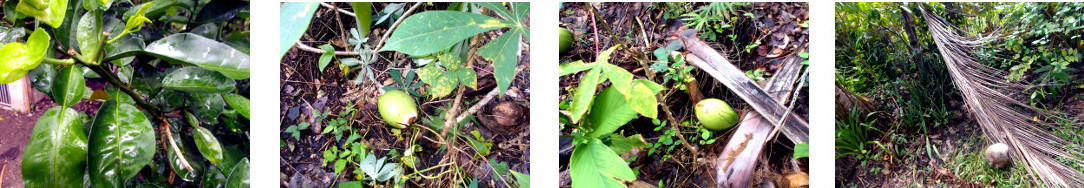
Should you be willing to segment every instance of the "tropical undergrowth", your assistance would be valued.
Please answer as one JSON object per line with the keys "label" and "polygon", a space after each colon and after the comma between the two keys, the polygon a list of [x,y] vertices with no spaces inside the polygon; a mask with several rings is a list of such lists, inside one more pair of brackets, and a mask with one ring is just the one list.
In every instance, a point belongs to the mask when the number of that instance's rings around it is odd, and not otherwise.
{"label": "tropical undergrowth", "polygon": [[[906,180],[914,182],[940,182],[955,185],[974,183],[997,186],[1020,185],[1015,183],[1032,183],[1025,170],[1017,166],[1005,171],[992,169],[984,163],[981,151],[988,144],[978,131],[961,131],[978,127],[953,83],[921,16],[915,3],[836,3],[836,10],[836,81],[845,88],[877,104],[882,109],[874,113],[885,114],[882,118],[864,119],[852,117],[837,117],[837,143],[876,143],[858,148],[837,145],[837,162],[856,169],[836,170],[840,172],[854,171],[858,173],[891,179],[916,161],[937,165],[920,169],[918,179]],[[1079,73],[1072,64],[1080,64],[1080,45],[1081,25],[1075,22],[1065,22],[1066,18],[1079,19],[1080,4],[1068,3],[927,3],[932,11],[943,15],[947,21],[973,34],[1003,36],[1003,40],[996,41],[978,53],[978,58],[989,66],[998,68],[1009,73],[1002,78],[1011,81],[1022,80],[1030,85],[1026,96],[1013,96],[1026,99],[1029,105],[1051,111],[1073,111],[1072,100],[1081,96]],[[1070,132],[1080,128],[1070,121],[1049,129],[1064,139],[1079,143],[1081,136]],[[861,131],[852,129],[855,125],[871,125]],[[863,137],[864,132],[883,133],[879,135]],[[938,173],[938,168],[947,169],[947,174]],[[1067,120],[1075,120],[1079,117],[1066,116]],[[909,14],[913,19],[910,23],[905,16]]]}

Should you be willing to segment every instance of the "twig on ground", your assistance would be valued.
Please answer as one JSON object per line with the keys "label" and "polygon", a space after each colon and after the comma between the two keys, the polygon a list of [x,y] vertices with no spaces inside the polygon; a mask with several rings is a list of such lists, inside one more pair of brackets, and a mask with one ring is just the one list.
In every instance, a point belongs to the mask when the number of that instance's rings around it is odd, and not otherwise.
{"label": "twig on ground", "polygon": [[[467,115],[473,114],[480,110],[484,106],[495,98],[500,92],[499,88],[495,87],[484,97],[468,109],[465,113],[461,113],[455,120],[456,123],[461,122],[466,119]],[[526,68],[524,65],[518,65],[513,75],[518,75],[522,70]]]}
{"label": "twig on ground", "polygon": [[173,138],[170,128],[171,126],[168,121],[162,119],[163,124],[163,128],[167,135],[166,135],[169,142],[177,157],[180,161],[183,167],[184,167],[190,171],[194,171],[194,169],[192,168],[187,160],[183,154],[184,154],[177,146],[176,142]]}
{"label": "twig on ground", "polygon": [[[306,45],[299,41],[300,42],[297,42],[298,49],[305,51],[315,53],[322,54],[325,52],[321,49]],[[334,51],[335,55],[340,56],[356,56],[361,55],[357,52],[339,51]]]}
{"label": "twig on ground", "polygon": [[346,14],[352,17],[356,17],[356,14],[352,12],[342,9],[335,7],[335,6],[325,2],[323,2],[319,3],[323,6],[327,8],[333,9],[344,14]]}
{"label": "twig on ground", "polygon": [[[342,20],[340,16],[339,12],[336,12],[336,22],[341,30],[345,31],[343,32],[339,32],[340,36],[344,41],[350,39],[347,37],[347,33],[349,33],[349,30],[344,27],[342,23]],[[327,4],[325,3],[320,3],[323,4]],[[334,8],[332,9],[336,9],[338,8]],[[348,50],[350,49],[348,48],[347,48]]]}

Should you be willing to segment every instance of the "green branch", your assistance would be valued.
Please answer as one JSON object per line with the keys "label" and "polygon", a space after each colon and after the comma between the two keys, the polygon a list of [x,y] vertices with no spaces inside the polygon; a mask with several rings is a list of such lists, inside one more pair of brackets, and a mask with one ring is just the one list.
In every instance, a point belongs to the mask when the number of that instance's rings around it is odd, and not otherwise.
{"label": "green branch", "polygon": [[58,59],[45,57],[43,60],[44,63],[46,63],[54,65],[72,65],[76,62],[72,59]]}

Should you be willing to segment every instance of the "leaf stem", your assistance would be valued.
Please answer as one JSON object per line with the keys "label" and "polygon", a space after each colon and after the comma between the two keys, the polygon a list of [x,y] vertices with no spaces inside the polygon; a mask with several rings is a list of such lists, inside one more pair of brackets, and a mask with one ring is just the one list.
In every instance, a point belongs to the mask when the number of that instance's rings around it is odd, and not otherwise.
{"label": "leaf stem", "polygon": [[43,60],[44,63],[46,63],[54,65],[72,65],[76,62],[72,59],[58,59],[46,57]]}
{"label": "leaf stem", "polygon": [[166,120],[162,119],[159,119],[163,122],[164,122],[163,126],[165,126],[163,128],[166,133],[167,138],[170,144],[173,151],[175,152],[175,156],[179,159],[183,167],[184,167],[190,171],[195,171],[190,165],[181,151],[177,145],[175,140],[173,139],[172,132],[170,129],[171,125]]}

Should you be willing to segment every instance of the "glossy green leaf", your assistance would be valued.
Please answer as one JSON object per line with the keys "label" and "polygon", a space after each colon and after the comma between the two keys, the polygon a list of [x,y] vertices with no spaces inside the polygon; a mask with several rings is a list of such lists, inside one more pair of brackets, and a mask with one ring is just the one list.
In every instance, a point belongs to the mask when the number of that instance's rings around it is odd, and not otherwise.
{"label": "glossy green leaf", "polygon": [[308,28],[314,12],[320,4],[316,2],[286,2],[281,4],[280,11],[280,22],[279,27],[281,28],[279,40],[280,45],[279,58],[281,58],[300,38]]}
{"label": "glossy green leaf", "polygon": [[50,47],[52,42],[48,33],[42,28],[37,28],[30,36],[27,41],[27,48],[29,57],[26,62],[23,62],[19,69],[21,70],[28,71],[33,69],[37,67],[43,60]]}
{"label": "glossy green leaf", "polygon": [[227,93],[222,95],[225,101],[235,110],[246,118],[250,118],[250,103],[249,99],[243,96],[237,94]]}
{"label": "glossy green leaf", "polygon": [[[20,27],[12,27],[4,26],[0,25],[0,44],[5,44],[13,42],[17,42],[23,37],[26,35],[26,31],[24,28]],[[15,2],[13,1],[7,1],[10,2]]]}
{"label": "glossy green leaf", "polygon": [[223,161],[223,149],[221,145],[217,139],[211,132],[205,128],[201,127],[195,127],[194,131],[192,132],[192,136],[195,142],[198,149],[204,158],[205,158],[213,164],[220,167],[224,166]]}
{"label": "glossy green leaf", "polygon": [[244,79],[249,77],[249,55],[246,54],[220,42],[197,35],[188,33],[181,33],[171,35],[147,45],[145,52],[151,55],[162,59],[168,62],[187,65],[194,65],[219,72],[228,77],[234,79]]}
{"label": "glossy green leaf", "polygon": [[210,93],[197,93],[188,93],[189,109],[192,113],[202,120],[208,121],[212,123],[212,124],[217,123],[218,116],[221,115],[222,111],[224,108],[225,103],[223,99],[220,94]]}
{"label": "glossy green leaf", "polygon": [[43,93],[52,98],[51,89],[53,83],[53,79],[57,73],[57,71],[52,64],[41,64],[36,68],[32,70],[26,75],[35,89]]}
{"label": "glossy green leaf", "polygon": [[249,1],[227,0],[220,0],[218,1],[211,1],[205,4],[201,3],[201,7],[195,18],[194,23],[216,23],[225,21],[234,17],[244,9],[248,7]]}
{"label": "glossy green leaf", "polygon": [[470,13],[451,11],[428,11],[416,14],[405,19],[389,38],[380,51],[397,51],[414,56],[427,55],[450,47],[461,40],[483,32],[495,29],[510,27],[512,25],[499,19],[483,15]]}
{"label": "glossy green leaf", "polygon": [[597,187],[602,188],[627,187],[619,180],[630,181],[635,180],[635,175],[622,158],[605,145],[597,138],[588,138],[587,142],[577,145],[573,151],[569,166],[571,178],[571,183],[573,188],[580,188]]}
{"label": "glossy green leaf", "polygon": [[122,66],[126,65],[130,63],[135,59],[135,55],[143,51],[145,47],[145,42],[140,38],[136,37],[132,37],[127,39],[123,39],[119,42],[112,43],[108,44],[106,48],[107,52],[104,59],[116,59],[110,62],[118,66]]}
{"label": "glossy green leaf", "polygon": [[174,70],[165,76],[162,81],[162,85],[163,87],[179,91],[188,92],[217,93],[224,93],[232,91],[235,89],[236,82],[233,80],[217,72],[198,67],[183,67]]}
{"label": "glossy green leaf", "polygon": [[250,176],[249,169],[250,165],[248,159],[244,159],[239,161],[238,161],[236,165],[227,173],[226,188],[246,188],[250,187]]}
{"label": "glossy green leaf", "polygon": [[43,113],[34,126],[30,140],[22,157],[22,170],[23,186],[32,188],[41,187],[82,187],[87,157],[87,138],[83,130],[83,122],[80,113],[71,108],[56,106]]}
{"label": "glossy green leaf", "polygon": [[[38,22],[42,22],[55,28],[59,27],[63,23],[68,7],[68,0],[23,0],[18,3],[15,10],[26,15],[35,17]],[[48,1],[47,6],[35,5],[30,2],[43,2]]]}
{"label": "glossy green leaf", "polygon": [[591,137],[597,137],[611,133],[630,121],[637,117],[637,112],[630,108],[624,97],[613,87],[602,90],[595,98],[591,108],[591,113],[587,114],[585,125],[591,129],[587,134]]}
{"label": "glossy green leaf", "polygon": [[79,102],[82,98],[86,89],[85,80],[82,73],[81,68],[74,65],[70,66],[66,66],[59,71],[54,79],[52,89],[53,101],[63,106],[71,106]]}
{"label": "glossy green leaf", "polygon": [[[55,36],[56,39],[64,49],[71,49],[78,50],[78,43],[76,37],[78,30],[78,23],[81,18],[80,9],[76,8],[70,8],[72,9],[67,9],[64,17],[63,22],[60,26],[55,28],[51,33]],[[67,7],[82,7],[82,0],[70,0]]]}
{"label": "glossy green leaf", "polygon": [[[101,37],[102,25],[103,25],[101,11],[92,11],[83,15],[78,24],[78,31],[76,34],[76,38],[78,42],[81,55],[91,61],[97,61],[100,51],[99,51],[102,45]],[[95,64],[99,62],[91,62]]]}
{"label": "glossy green leaf", "polygon": [[205,23],[207,24],[200,25],[192,29],[190,32],[207,38],[213,39],[217,38],[219,29],[217,25],[213,23]]}
{"label": "glossy green leaf", "polygon": [[29,57],[28,49],[26,45],[21,43],[9,43],[0,48],[0,72],[0,83],[4,84],[13,82],[23,77],[27,72],[20,70],[21,65],[28,61]]}
{"label": "glossy green leaf", "polygon": [[162,16],[170,9],[175,7],[179,7],[189,9],[194,2],[191,0],[154,0],[154,1],[142,3],[134,6],[121,16],[126,20],[135,15],[145,6],[147,6],[146,12],[145,10],[143,15],[148,18],[157,20],[158,18]]}
{"label": "glossy green leaf", "polygon": [[150,163],[155,152],[156,144],[155,139],[156,135],[152,125],[144,113],[131,104],[125,103],[120,103],[115,100],[111,100],[102,104],[97,112],[92,129],[89,136],[89,164],[88,168],[90,177],[95,187],[123,187],[127,180],[135,176],[142,168]]}

